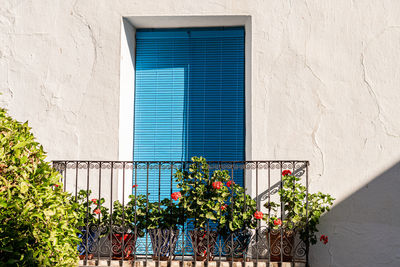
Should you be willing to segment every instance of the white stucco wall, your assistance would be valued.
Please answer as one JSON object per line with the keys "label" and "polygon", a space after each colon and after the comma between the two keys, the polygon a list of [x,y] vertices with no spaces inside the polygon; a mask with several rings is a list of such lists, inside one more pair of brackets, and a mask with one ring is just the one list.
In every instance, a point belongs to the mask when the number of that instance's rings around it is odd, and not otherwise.
{"label": "white stucco wall", "polygon": [[0,105],[9,109],[10,114],[20,121],[29,121],[34,132],[49,154],[49,159],[118,159],[120,150],[120,109],[121,23],[122,17],[143,16],[218,15],[250,15],[252,20],[251,37],[251,154],[248,159],[306,159],[311,161],[311,189],[329,192],[337,198],[333,211],[322,219],[321,230],[331,238],[327,246],[319,245],[313,247],[311,252],[312,266],[400,266],[400,204],[397,194],[400,190],[400,104],[400,1],[362,0],[297,1],[215,0],[196,1],[192,0],[115,1],[95,0],[70,1],[66,0],[19,1],[2,0],[0,6],[0,93]]}

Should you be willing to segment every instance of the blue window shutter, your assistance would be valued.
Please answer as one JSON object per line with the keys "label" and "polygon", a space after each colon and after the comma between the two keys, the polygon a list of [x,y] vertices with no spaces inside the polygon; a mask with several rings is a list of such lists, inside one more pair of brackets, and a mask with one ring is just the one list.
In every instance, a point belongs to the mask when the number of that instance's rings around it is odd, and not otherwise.
{"label": "blue window shutter", "polygon": [[[244,29],[240,27],[226,28],[157,29],[136,30],[136,66],[134,148],[134,161],[187,161],[193,156],[202,156],[211,161],[242,161],[245,157],[245,143],[244,54]],[[152,169],[149,173],[149,192],[155,201],[158,197],[158,189],[162,193],[161,198],[169,197],[171,186],[170,170],[161,170],[161,188],[159,188],[159,172]],[[143,188],[138,188],[139,192],[144,193],[147,181],[146,170],[139,170],[137,174],[139,186],[143,184]],[[237,169],[234,173],[234,181],[243,185],[243,173]]]}

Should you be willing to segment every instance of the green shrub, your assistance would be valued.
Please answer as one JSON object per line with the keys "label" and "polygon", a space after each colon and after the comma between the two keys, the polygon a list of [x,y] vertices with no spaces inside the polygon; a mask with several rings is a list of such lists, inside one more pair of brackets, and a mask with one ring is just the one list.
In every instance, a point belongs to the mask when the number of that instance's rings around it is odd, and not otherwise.
{"label": "green shrub", "polygon": [[68,193],[62,192],[62,185],[59,181],[61,177],[45,160],[46,155],[42,147],[35,140],[27,124],[23,124],[9,117],[4,109],[0,109],[0,266],[76,266],[78,258],[77,247],[79,242],[75,225],[77,224],[76,204],[70,203]]}

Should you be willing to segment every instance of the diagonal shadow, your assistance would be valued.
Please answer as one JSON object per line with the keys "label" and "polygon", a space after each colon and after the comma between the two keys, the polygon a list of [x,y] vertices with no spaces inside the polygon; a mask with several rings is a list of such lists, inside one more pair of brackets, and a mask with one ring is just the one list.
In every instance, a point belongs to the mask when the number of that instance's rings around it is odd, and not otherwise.
{"label": "diagonal shadow", "polygon": [[[280,182],[278,181],[272,185],[253,199],[260,205],[262,204],[260,203],[267,200],[269,196],[276,194],[278,191],[280,186]],[[304,165],[301,166],[301,167],[293,171],[293,175],[297,177],[301,177],[304,175],[306,170],[305,171],[306,166]]]}
{"label": "diagonal shadow", "polygon": [[326,248],[320,244],[312,247],[310,252],[311,266],[323,266],[364,267],[368,266],[375,267],[379,267],[400,266],[400,162],[392,166],[346,198],[335,205],[330,212],[326,214],[322,217],[319,229],[321,234],[327,234],[329,237],[329,242]]}

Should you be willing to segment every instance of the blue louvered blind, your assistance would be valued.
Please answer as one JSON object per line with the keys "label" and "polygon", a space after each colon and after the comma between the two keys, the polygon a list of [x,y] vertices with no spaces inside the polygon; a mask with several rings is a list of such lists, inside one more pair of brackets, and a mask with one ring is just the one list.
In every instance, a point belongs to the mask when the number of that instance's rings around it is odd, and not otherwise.
{"label": "blue louvered blind", "polygon": [[[244,116],[244,29],[240,27],[233,28],[202,28],[180,29],[136,30],[136,69],[134,147],[134,161],[174,161],[189,160],[193,156],[204,156],[207,160],[236,161],[244,160],[244,139],[245,135]],[[159,170],[149,170],[149,192],[155,199],[159,189],[163,197],[170,197],[170,170],[161,170],[161,188],[159,188]],[[139,170],[137,174],[138,184],[147,185],[146,170]],[[237,183],[243,184],[243,176],[240,171],[235,171],[234,178]],[[138,191],[144,193],[144,186]]]}

